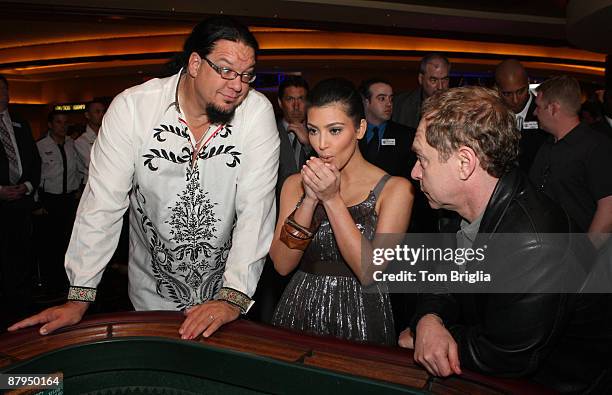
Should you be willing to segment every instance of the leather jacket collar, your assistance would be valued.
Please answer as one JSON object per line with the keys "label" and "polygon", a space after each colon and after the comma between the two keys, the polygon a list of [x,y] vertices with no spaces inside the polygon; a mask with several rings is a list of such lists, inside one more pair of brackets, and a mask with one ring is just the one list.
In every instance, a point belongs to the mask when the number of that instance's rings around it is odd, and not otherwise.
{"label": "leather jacket collar", "polygon": [[499,225],[502,220],[507,209],[511,202],[522,189],[522,186],[525,181],[518,168],[515,168],[504,175],[499,179],[485,210],[479,230],[479,234],[486,233],[495,233]]}

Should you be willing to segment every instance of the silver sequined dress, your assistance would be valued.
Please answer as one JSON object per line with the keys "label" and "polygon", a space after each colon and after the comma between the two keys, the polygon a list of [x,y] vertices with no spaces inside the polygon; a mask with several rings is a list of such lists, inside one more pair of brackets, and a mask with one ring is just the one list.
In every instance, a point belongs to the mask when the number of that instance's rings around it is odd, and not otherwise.
{"label": "silver sequined dress", "polygon": [[[320,225],[311,243],[304,253],[299,267],[286,288],[278,304],[272,321],[274,325],[316,334],[333,336],[350,340],[391,345],[397,344],[390,298],[384,287],[377,283],[363,288],[341,255],[337,245],[326,213],[322,206],[318,206],[315,212],[315,220],[320,220]],[[375,211],[376,201],[389,176],[385,175],[378,183],[366,200],[348,209],[360,231],[369,240],[373,240],[377,222],[377,215]]]}

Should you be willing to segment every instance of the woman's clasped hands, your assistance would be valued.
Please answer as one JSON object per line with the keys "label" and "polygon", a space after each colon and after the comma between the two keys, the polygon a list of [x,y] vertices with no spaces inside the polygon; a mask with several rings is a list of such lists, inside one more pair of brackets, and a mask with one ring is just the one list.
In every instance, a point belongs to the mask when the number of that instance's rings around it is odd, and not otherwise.
{"label": "woman's clasped hands", "polygon": [[334,164],[328,163],[321,158],[311,157],[303,167],[301,171],[306,198],[319,201],[323,203],[332,199],[340,196],[340,172]]}

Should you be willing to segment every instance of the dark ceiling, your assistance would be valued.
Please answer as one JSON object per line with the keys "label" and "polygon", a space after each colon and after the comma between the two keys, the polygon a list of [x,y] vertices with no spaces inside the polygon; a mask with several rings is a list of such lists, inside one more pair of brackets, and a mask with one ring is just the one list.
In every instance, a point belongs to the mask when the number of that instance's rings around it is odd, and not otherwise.
{"label": "dark ceiling", "polygon": [[[134,23],[164,26],[182,24],[188,27],[205,16],[221,13],[236,16],[251,25],[299,28],[313,28],[329,30],[410,35],[429,37],[448,37],[486,41],[529,43],[536,39],[539,44],[562,45],[566,43],[565,30],[565,16],[566,0],[508,1],[393,0],[389,1],[340,0],[333,1],[309,0],[266,0],[254,2],[227,0],[220,2],[185,0],[172,2],[156,0],[144,1],[84,0],[80,1],[62,0],[51,1],[31,0],[16,2],[0,0],[0,14],[2,19],[0,44],[9,37],[26,39],[34,35],[45,35],[49,31],[37,28],[37,22],[50,21],[71,24],[77,21],[90,24],[97,29],[100,23],[112,26],[128,26]],[[23,31],[23,23],[28,23],[28,28]]]}
{"label": "dark ceiling", "polygon": [[[347,56],[363,56],[363,67],[378,67],[377,59],[392,57],[386,64],[389,68],[413,69],[419,57],[430,50],[447,51],[455,58],[474,63],[471,69],[490,68],[501,58],[514,56],[524,61],[554,63],[590,68],[586,73],[602,75],[603,59],[601,55],[575,50],[599,44],[595,50],[606,51],[605,34],[589,41],[589,34],[576,34],[584,40],[568,40],[568,11],[571,7],[586,12],[589,3],[601,3],[601,0],[515,0],[511,1],[477,0],[462,1],[444,0],[263,0],[255,1],[233,0],[212,1],[196,0],[37,0],[10,1],[0,0],[0,70],[15,80],[40,82],[80,76],[114,76],[141,73],[151,75],[159,70],[162,63],[180,49],[182,41],[196,22],[207,16],[221,14],[230,15],[261,31],[280,29],[270,41],[278,46],[261,51],[269,57],[261,62],[262,66],[291,68],[300,63],[299,55],[311,56],[302,64],[321,68],[347,65]],[[329,32],[326,49],[317,47],[315,42],[302,39],[300,45],[292,47],[289,40],[283,41],[284,29],[306,29]],[[352,40],[359,42],[359,35],[370,34],[372,42],[364,43],[364,48],[343,46],[347,41],[329,39],[335,34],[352,34]],[[533,54],[519,54],[516,50],[530,46],[539,49]],[[578,18],[575,24],[582,33],[585,18]],[[479,48],[471,52],[468,42],[479,43]],[[558,54],[568,50],[574,53],[565,57]],[[452,46],[461,40],[465,43],[458,49]],[[413,45],[411,39],[423,41]],[[402,42],[395,46],[394,37]]]}
{"label": "dark ceiling", "polygon": [[386,0],[390,3],[396,3],[449,8],[460,8],[466,10],[487,11],[487,12],[510,13],[532,15],[560,18],[565,18],[568,0],[513,0],[509,1],[479,0],[463,0],[459,1],[449,0]]}

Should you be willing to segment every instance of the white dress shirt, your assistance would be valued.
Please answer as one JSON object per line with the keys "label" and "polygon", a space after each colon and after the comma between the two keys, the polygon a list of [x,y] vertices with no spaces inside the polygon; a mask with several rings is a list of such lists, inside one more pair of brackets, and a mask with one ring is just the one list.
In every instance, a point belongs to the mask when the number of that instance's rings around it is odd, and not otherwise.
{"label": "white dress shirt", "polygon": [[81,174],[83,181],[83,183],[87,183],[88,175],[88,169],[89,167],[91,150],[94,143],[98,134],[88,125],[86,127],[85,132],[75,140],[75,148],[78,156],[79,162],[79,171]]}
{"label": "white dress shirt", "polygon": [[528,112],[530,106],[533,99],[533,95],[529,92],[529,98],[521,112],[516,114],[515,115],[517,129],[520,131],[523,129],[523,124]]}
{"label": "white dress shirt", "polygon": [[[17,170],[20,178],[23,172],[19,150],[16,142],[15,133],[13,127],[13,123],[10,117],[8,110],[7,109],[0,113],[0,122],[2,122],[4,127],[8,132],[15,151],[17,164]],[[25,184],[28,190],[28,194],[32,193],[33,187],[29,181],[27,181],[23,184]],[[2,187],[0,184],[0,190]]]}
{"label": "white dress shirt", "polygon": [[[55,194],[63,194],[63,177],[64,165],[58,145],[49,134],[36,143],[41,159],[41,171],[40,190],[44,192]],[[78,162],[77,155],[74,144],[74,140],[66,136],[64,144],[64,148],[66,156],[67,182],[67,188],[65,192],[68,193],[75,191],[79,187],[81,179],[78,169]]]}
{"label": "white dress shirt", "polygon": [[[79,287],[96,287],[119,239],[123,212],[130,206],[129,296],[136,310],[177,310],[215,298],[221,287],[239,291],[250,298],[254,292],[273,236],[275,217],[274,193],[277,175],[279,142],[272,106],[262,93],[251,90],[244,101],[236,110],[233,120],[215,135],[192,166],[191,159],[195,139],[184,123],[179,120],[182,116],[176,102],[180,73],[170,78],[152,80],[123,92],[114,99],[107,112],[91,153],[89,179],[80,202],[65,264],[71,285]],[[212,125],[204,142],[219,125]]]}

